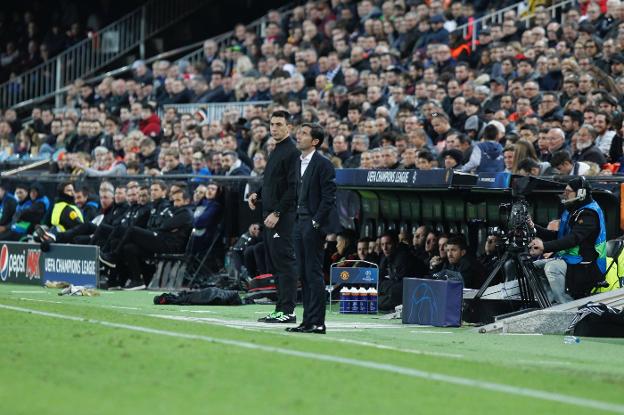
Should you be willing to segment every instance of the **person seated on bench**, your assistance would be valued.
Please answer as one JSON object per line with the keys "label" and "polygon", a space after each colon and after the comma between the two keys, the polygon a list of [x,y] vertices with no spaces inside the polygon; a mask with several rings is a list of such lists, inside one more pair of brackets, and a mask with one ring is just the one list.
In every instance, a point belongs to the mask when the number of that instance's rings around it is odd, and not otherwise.
{"label": "person seated on bench", "polygon": [[90,222],[100,214],[100,206],[98,202],[95,197],[91,195],[91,190],[88,186],[83,186],[75,191],[75,203],[80,209],[82,213],[83,217],[85,223]]}
{"label": "person seated on bench", "polygon": [[18,241],[31,233],[34,229],[36,225],[42,222],[50,206],[50,201],[42,192],[41,187],[38,183],[34,183],[29,189],[26,184],[20,184],[16,185],[15,194],[17,201],[16,210],[9,229],[0,234],[0,240],[5,241]]}
{"label": "person seated on bench", "polygon": [[419,259],[410,252],[410,247],[405,244],[398,243],[398,238],[396,234],[391,232],[386,232],[381,237],[381,248],[382,252],[381,259],[379,266],[379,277],[380,275],[378,306],[379,310],[384,311],[393,311],[396,306],[402,304],[403,282],[403,278],[410,277],[421,277],[428,274],[428,267]]}
{"label": "person seated on bench", "polygon": [[448,239],[446,246],[446,251],[448,262],[442,269],[452,271],[459,272],[462,276],[465,288],[480,288],[488,277],[485,268],[471,255],[467,251],[468,247],[464,238],[460,236],[455,236]]}
{"label": "person seated on bench", "polygon": [[176,192],[171,195],[173,200],[173,207],[168,209],[156,228],[143,229],[135,227],[130,227],[114,251],[110,253],[101,253],[100,258],[101,262],[107,266],[115,268],[119,265],[126,268],[131,279],[130,283],[126,288],[130,290],[138,290],[145,289],[151,279],[151,275],[142,275],[142,263],[146,258],[155,254],[176,254],[184,252],[193,224],[193,215],[190,203],[191,199],[185,189]]}
{"label": "person seated on bench", "polygon": [[206,186],[205,194],[204,198],[200,200],[195,209],[193,221],[193,228],[191,245],[192,247],[191,252],[195,254],[198,253],[205,253],[210,247],[215,237],[217,231],[218,225],[222,219],[223,207],[221,200],[222,188],[213,181]]}
{"label": "person seated on bench", "polygon": [[448,259],[446,251],[449,236],[445,234],[440,234],[438,238],[438,250],[437,254],[430,259],[429,264],[430,269],[432,274],[436,273],[442,270],[446,266],[448,266]]}
{"label": "person seated on bench", "polygon": [[128,205],[126,202],[126,196],[125,187],[119,187],[113,190],[112,185],[108,186],[101,186],[99,194],[99,200],[103,216],[97,225],[92,221],[81,223],[74,227],[63,232],[58,232],[58,230],[48,230],[42,226],[35,227],[35,234],[38,240],[42,242],[43,251],[47,250],[46,245],[52,242],[82,244],[86,245],[91,244],[98,245],[120,225],[121,221],[128,209]]}
{"label": "person seated on bench", "polygon": [[[377,264],[379,261],[379,256],[375,253],[369,252],[369,244],[374,243],[368,238],[362,238],[358,240],[356,250],[357,259],[371,263]],[[358,262],[353,266],[358,267],[371,267],[371,265],[364,262]]]}
{"label": "person seated on bench", "polygon": [[69,182],[64,182],[59,184],[57,191],[57,195],[52,210],[50,221],[51,226],[55,229],[57,233],[63,233],[84,223],[82,212],[75,204],[75,196],[73,183]]}
{"label": "person seated on bench", "polygon": [[0,182],[0,233],[4,233],[10,229],[11,222],[15,214],[17,206],[17,198],[12,194],[8,190],[8,186],[4,183]]}

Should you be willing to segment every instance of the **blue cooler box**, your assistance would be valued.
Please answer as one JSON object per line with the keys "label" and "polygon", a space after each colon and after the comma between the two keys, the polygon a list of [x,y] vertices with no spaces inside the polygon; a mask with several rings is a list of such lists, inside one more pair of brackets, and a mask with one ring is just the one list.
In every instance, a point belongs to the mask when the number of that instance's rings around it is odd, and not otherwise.
{"label": "blue cooler box", "polygon": [[447,327],[452,326],[457,327],[461,326],[461,319],[463,292],[463,284],[461,281],[449,280],[438,280],[414,278],[403,278],[403,297],[402,320],[403,324],[413,324],[428,325],[440,327]]}

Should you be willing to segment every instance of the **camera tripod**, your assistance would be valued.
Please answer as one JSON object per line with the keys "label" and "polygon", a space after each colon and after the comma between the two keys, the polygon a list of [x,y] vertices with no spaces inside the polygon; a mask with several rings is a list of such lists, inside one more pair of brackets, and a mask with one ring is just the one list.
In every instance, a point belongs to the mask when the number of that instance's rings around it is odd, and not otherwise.
{"label": "camera tripod", "polygon": [[543,272],[537,269],[533,263],[531,257],[525,248],[511,244],[502,256],[496,263],[494,268],[473,299],[477,300],[480,299],[504,265],[505,281],[517,279],[520,291],[521,300],[524,307],[529,307],[533,306],[536,300],[540,308],[546,308],[552,305],[549,299],[550,286]]}

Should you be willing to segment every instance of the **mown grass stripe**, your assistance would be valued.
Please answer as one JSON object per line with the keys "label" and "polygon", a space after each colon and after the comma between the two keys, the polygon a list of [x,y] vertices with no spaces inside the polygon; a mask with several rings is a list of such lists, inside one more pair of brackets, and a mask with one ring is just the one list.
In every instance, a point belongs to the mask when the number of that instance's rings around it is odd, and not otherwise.
{"label": "mown grass stripe", "polygon": [[0,308],[8,310],[55,318],[92,324],[150,334],[192,340],[196,340],[253,350],[339,364],[392,373],[417,378],[462,386],[466,386],[488,391],[508,394],[592,409],[624,414],[624,405],[527,388],[490,382],[443,374],[376,362],[331,355],[293,350],[241,341],[158,329],[142,326],[125,324],[68,315],[0,304]]}

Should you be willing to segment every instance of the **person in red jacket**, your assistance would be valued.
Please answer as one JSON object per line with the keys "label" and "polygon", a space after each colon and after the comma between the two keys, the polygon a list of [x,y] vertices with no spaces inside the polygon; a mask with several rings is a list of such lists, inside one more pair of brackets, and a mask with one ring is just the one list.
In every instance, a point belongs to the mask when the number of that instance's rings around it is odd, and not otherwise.
{"label": "person in red jacket", "polygon": [[142,107],[142,118],[139,124],[139,128],[141,132],[145,135],[149,137],[153,137],[161,135],[161,122],[159,116],[154,112],[154,108],[150,103],[145,103]]}

